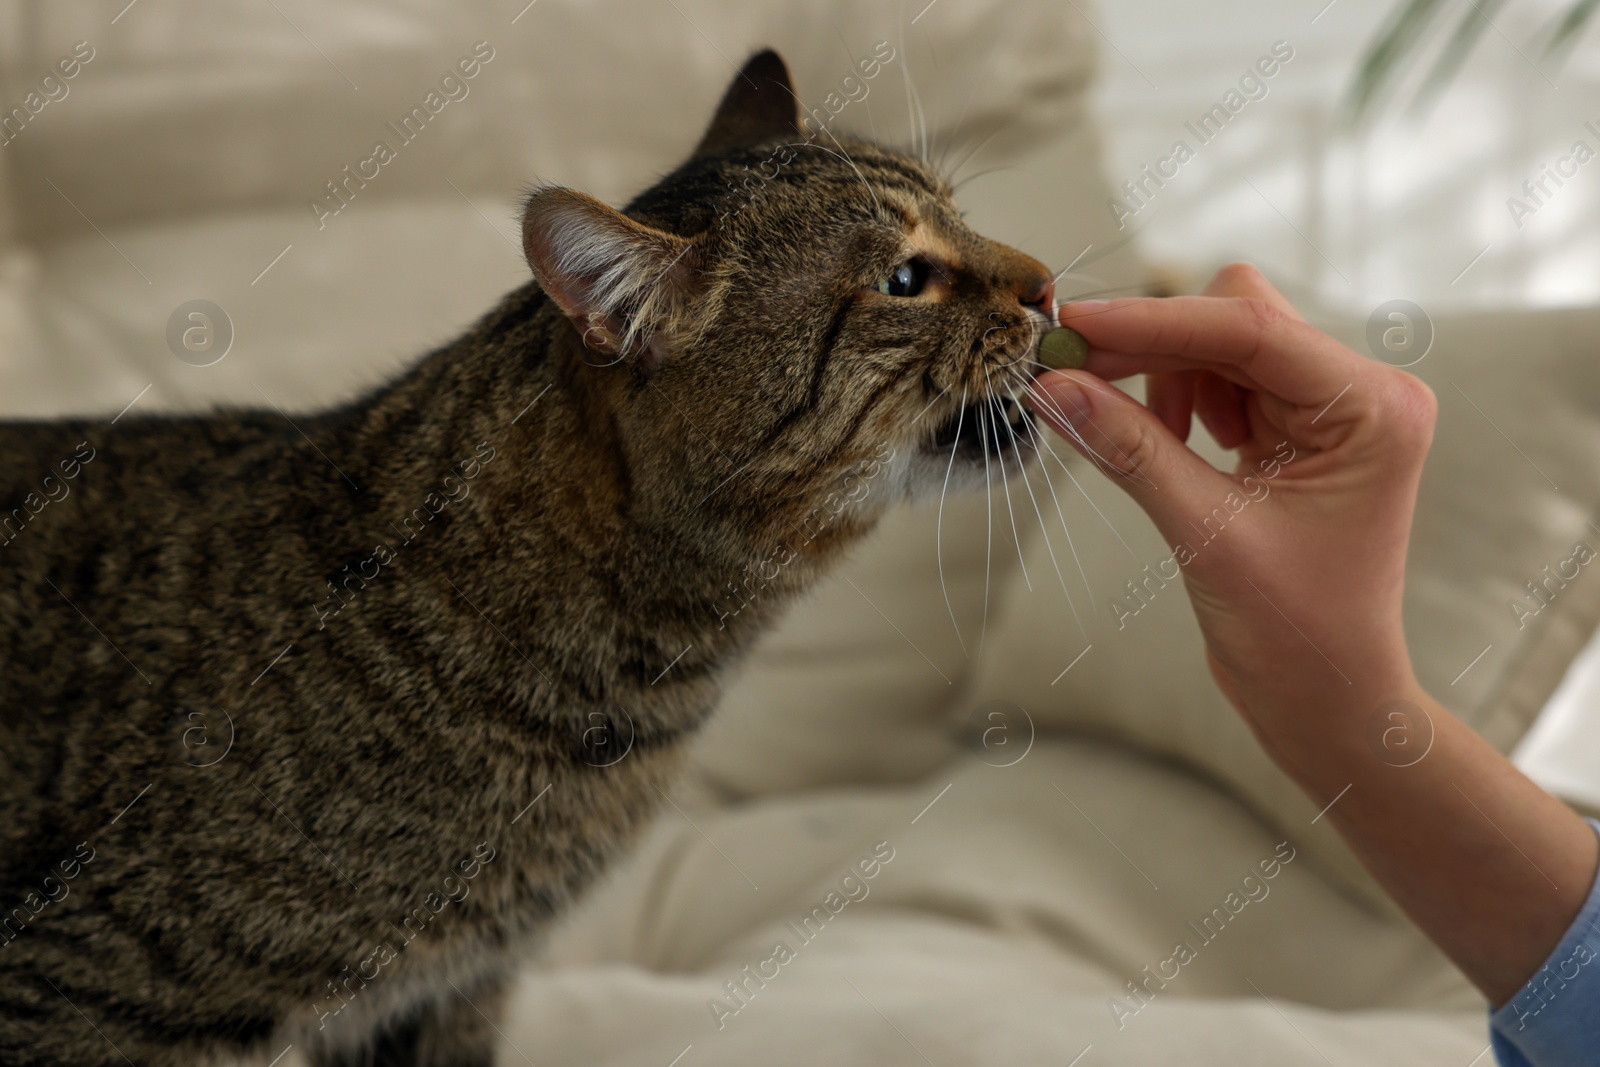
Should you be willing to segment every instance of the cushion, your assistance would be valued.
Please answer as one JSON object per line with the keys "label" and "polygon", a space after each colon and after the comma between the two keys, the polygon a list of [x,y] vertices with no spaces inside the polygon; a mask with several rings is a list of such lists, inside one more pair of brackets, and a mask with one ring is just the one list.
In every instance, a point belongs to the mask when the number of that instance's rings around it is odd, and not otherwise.
{"label": "cushion", "polygon": [[1596,632],[1572,664],[1557,690],[1514,752],[1515,763],[1538,784],[1564,799],[1587,817],[1600,819],[1600,631]]}
{"label": "cushion", "polygon": [[815,789],[691,816],[666,811],[649,843],[556,934],[543,961],[530,967],[513,998],[500,1063],[522,1063],[516,1049],[541,1064],[667,1064],[691,1045],[683,1064],[864,1062],[893,1064],[1068,1063],[1093,1045],[1083,1064],[1307,1065],[1334,1063],[1461,1067],[1485,1047],[1481,1000],[1450,964],[1410,924],[1373,913],[1322,877],[1301,845],[1195,776],[1114,744],[1042,737],[1025,756],[1006,767],[969,753],[924,780],[896,786]]}
{"label": "cushion", "polygon": [[[918,86],[931,156],[949,152],[949,163],[1006,120],[971,169],[1005,163],[1066,130],[1077,115],[1092,66],[1088,24],[1015,0],[956,6],[922,20],[907,36],[898,2],[726,5],[712,0],[616,4],[602,11],[577,0],[542,0],[526,7],[494,1],[323,4],[300,0],[235,8],[194,0],[132,6],[111,27],[97,5],[29,4],[34,46],[7,68],[40,75],[77,40],[90,39],[97,52],[60,104],[51,104],[15,145],[17,211],[31,240],[80,235],[88,218],[102,228],[273,204],[299,209],[285,241],[325,236],[371,200],[424,196],[457,199],[455,188],[511,194],[530,181],[561,181],[615,203],[688,154],[740,61],[764,44],[779,47],[791,63],[802,103],[818,108],[880,40],[900,52],[838,116],[852,127],[907,143],[913,124],[904,89],[908,77]],[[321,227],[307,205],[384,137],[393,142],[397,158],[368,183],[345,189],[351,205]],[[484,60],[411,140],[402,144],[390,129],[467,55]],[[85,167],[93,159],[116,159],[116,168]],[[1003,41],[1005,63],[991,61]]]}

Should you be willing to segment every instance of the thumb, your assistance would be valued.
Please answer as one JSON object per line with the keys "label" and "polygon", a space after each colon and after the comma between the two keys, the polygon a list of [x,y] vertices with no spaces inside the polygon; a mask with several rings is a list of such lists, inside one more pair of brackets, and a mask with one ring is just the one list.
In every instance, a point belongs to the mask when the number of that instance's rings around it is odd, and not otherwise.
{"label": "thumb", "polygon": [[1076,371],[1055,371],[1039,376],[1029,393],[1033,412],[1124,489],[1142,507],[1169,541],[1182,540],[1190,517],[1207,511],[1234,487],[1228,478],[1191,450],[1149,410],[1093,374]]}

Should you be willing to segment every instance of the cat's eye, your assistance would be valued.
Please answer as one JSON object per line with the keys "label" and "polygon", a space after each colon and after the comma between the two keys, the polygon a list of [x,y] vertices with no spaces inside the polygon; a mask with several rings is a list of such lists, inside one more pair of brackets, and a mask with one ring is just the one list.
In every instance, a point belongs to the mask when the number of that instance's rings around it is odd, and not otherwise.
{"label": "cat's eye", "polygon": [[922,289],[926,279],[927,271],[915,261],[908,261],[899,265],[877,281],[874,287],[876,291],[887,296],[902,297],[916,296]]}

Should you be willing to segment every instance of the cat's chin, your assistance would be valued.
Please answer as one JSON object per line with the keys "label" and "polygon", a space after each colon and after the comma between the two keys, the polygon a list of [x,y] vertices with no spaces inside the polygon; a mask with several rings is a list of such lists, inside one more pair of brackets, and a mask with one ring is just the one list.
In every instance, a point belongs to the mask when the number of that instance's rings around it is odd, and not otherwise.
{"label": "cat's chin", "polygon": [[941,493],[1004,485],[1007,479],[1016,477],[1038,448],[1039,436],[1044,431],[1037,418],[1010,397],[1001,397],[974,404],[951,414],[914,452],[907,469],[908,495],[918,498]]}

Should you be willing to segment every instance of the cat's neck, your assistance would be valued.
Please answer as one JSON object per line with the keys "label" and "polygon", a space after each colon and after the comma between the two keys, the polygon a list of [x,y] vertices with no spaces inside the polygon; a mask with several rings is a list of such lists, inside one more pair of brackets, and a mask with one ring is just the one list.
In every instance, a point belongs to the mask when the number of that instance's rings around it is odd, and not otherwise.
{"label": "cat's neck", "polygon": [[463,337],[432,354],[402,380],[372,399],[350,424],[348,447],[361,457],[370,483],[364,496],[374,529],[410,534],[427,524],[438,566],[418,577],[450,596],[450,585],[492,592],[496,624],[518,645],[539,644],[552,656],[582,657],[594,644],[629,650],[619,658],[648,675],[688,648],[708,662],[723,662],[741,651],[865,529],[845,521],[824,538],[803,543],[784,536],[742,500],[737,485],[710,495],[658,465],[660,457],[624,426],[615,409],[633,387],[630,368],[599,366],[552,304],[530,285],[510,295]]}

